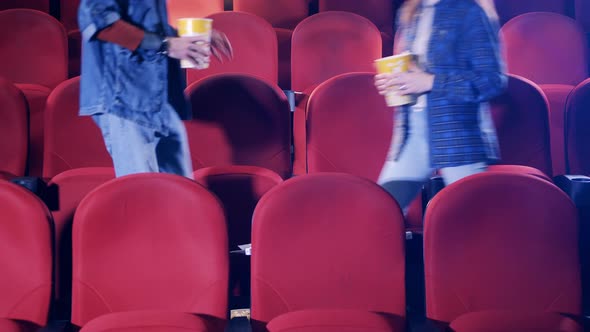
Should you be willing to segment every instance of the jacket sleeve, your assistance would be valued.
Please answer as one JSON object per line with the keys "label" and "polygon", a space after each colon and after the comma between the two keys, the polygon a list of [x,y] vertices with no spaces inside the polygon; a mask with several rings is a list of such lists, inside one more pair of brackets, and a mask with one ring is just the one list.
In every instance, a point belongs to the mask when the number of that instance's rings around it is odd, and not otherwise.
{"label": "jacket sleeve", "polygon": [[507,83],[507,77],[505,73],[499,42],[499,33],[497,25],[491,22],[483,10],[478,6],[472,6],[467,12],[460,36],[462,45],[458,48],[460,52],[468,52],[468,56],[470,69],[436,74],[434,78],[432,92],[445,95],[450,102],[469,103],[476,103],[489,100],[502,93]]}
{"label": "jacket sleeve", "polygon": [[98,32],[111,25],[120,19],[121,19],[121,8],[117,0],[81,0],[78,11],[78,21],[82,37],[85,40],[89,40],[95,37]]}

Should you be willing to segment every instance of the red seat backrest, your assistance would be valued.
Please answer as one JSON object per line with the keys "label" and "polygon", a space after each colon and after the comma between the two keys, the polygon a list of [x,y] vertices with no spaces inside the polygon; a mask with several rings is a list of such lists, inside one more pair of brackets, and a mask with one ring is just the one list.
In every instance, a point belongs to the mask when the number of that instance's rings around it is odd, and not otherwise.
{"label": "red seat backrest", "polygon": [[7,80],[0,78],[0,132],[2,136],[0,140],[0,154],[2,157],[0,160],[0,171],[4,171],[17,176],[24,176],[27,158],[28,140],[28,113],[27,102],[21,91]]}
{"label": "red seat backrest", "polygon": [[66,79],[68,71],[67,63],[68,59],[67,38],[65,29],[59,21],[47,14],[36,10],[26,9],[12,9],[0,11],[0,31],[4,31],[0,36],[0,75],[16,83],[38,84],[49,88],[53,88]]}
{"label": "red seat backrest", "polygon": [[112,161],[106,149],[100,130],[89,116],[79,117],[79,77],[65,81],[53,91],[48,99],[45,114],[45,136],[43,172],[43,177],[52,177],[69,169],[83,167],[112,167]]}
{"label": "red seat backrest", "polygon": [[549,108],[547,100],[544,94],[536,84],[526,79],[510,74],[506,91],[501,95],[490,102],[492,116],[494,121],[500,147],[500,155],[502,164],[531,166],[540,170],[549,176],[553,175],[551,157],[549,122]]}
{"label": "red seat backrest", "polygon": [[519,15],[531,12],[551,12],[569,16],[573,15],[574,9],[574,0],[544,0],[522,1],[500,0],[493,0],[500,19],[500,23],[503,24],[507,22],[511,19]]}
{"label": "red seat backrest", "polygon": [[319,0],[319,11],[346,11],[355,13],[367,18],[373,22],[377,26],[379,30],[386,33],[393,38],[394,15],[395,9],[394,7],[397,7],[397,1],[387,0],[366,0],[362,1],[352,0]]}
{"label": "red seat backrest", "polygon": [[260,18],[248,13],[228,12],[212,14],[208,17],[213,19],[213,27],[218,30],[226,34],[232,45],[234,53],[234,58],[221,63],[216,58],[212,56],[209,68],[201,70],[191,69],[187,70],[187,83],[191,83],[218,73],[242,73],[256,76],[277,85],[278,79],[278,62],[277,39],[275,32],[271,25]]}
{"label": "red seat backrest", "polygon": [[353,309],[377,312],[401,317],[405,317],[405,268],[403,215],[393,198],[373,182],[349,174],[323,173],[298,176],[287,181],[268,192],[260,201],[254,212],[252,242],[252,319],[259,325],[265,324],[277,316],[288,312],[309,309]]}
{"label": "red seat backrest", "polygon": [[565,193],[549,181],[533,175],[512,173],[497,173],[489,172],[467,177],[443,189],[430,201],[425,214],[424,247],[427,317],[438,321],[449,322],[464,313],[485,310],[508,310],[532,312],[552,312],[580,314],[581,302],[580,269],[579,265],[577,211],[575,206]]}
{"label": "red seat backrest", "polygon": [[590,176],[590,130],[588,130],[588,124],[590,124],[590,79],[587,79],[576,87],[569,96],[566,108],[566,148],[568,168],[567,174],[580,174]]}
{"label": "red seat backrest", "polygon": [[187,130],[194,169],[212,166],[241,165],[259,166],[270,169],[285,178],[291,176],[291,163],[290,159],[291,139],[290,111],[286,96],[278,87],[256,77],[240,74],[219,74],[197,82],[187,88],[186,92],[191,102],[193,110],[193,119],[185,122]]}
{"label": "red seat backrest", "polygon": [[[378,93],[374,85],[374,73],[352,73],[338,76],[328,80],[316,88],[310,97],[307,107],[306,127],[307,135],[306,145],[307,169],[308,173],[323,172],[342,172],[352,174],[376,181],[386,158],[392,140],[394,111],[386,105],[384,97]],[[295,146],[296,152],[303,147]]]}
{"label": "red seat backrest", "polygon": [[273,27],[289,29],[294,29],[296,25],[309,15],[309,8],[310,0],[274,0],[270,1],[266,0],[233,0],[233,10],[238,11],[248,12],[263,18],[269,22]]}
{"label": "red seat backrest", "polygon": [[220,203],[209,191],[189,179],[174,175],[158,173],[143,173],[118,178],[102,185],[94,190],[83,199],[75,214],[73,232],[73,260],[72,323],[80,327],[95,317],[108,313],[141,310],[158,310],[206,315],[215,320],[225,320],[227,312],[228,264],[227,240],[224,214]]}
{"label": "red seat backrest", "polygon": [[10,9],[23,8],[32,9],[45,12],[46,13],[50,13],[50,0],[2,0],[0,3],[0,10]]}
{"label": "red seat backrest", "polygon": [[167,0],[167,5],[169,24],[176,28],[176,20],[180,18],[195,17],[204,17],[216,12],[220,12],[224,10],[224,0]]}
{"label": "red seat backrest", "polygon": [[91,191],[100,185],[115,178],[115,174],[113,168],[107,167],[102,168],[98,167],[89,167],[85,168],[77,168],[65,171],[53,177],[49,183],[50,201],[51,212],[54,220],[55,230],[54,234],[55,238],[55,291],[54,295],[59,309],[69,312],[71,297],[72,246],[71,237],[74,214],[81,200]]}
{"label": "red seat backrest", "polygon": [[48,318],[52,284],[52,231],[53,226],[50,214],[43,202],[28,190],[7,181],[0,180],[0,223],[0,264],[2,271],[0,278],[0,319],[31,322],[41,326],[45,325]]}
{"label": "red seat backrest", "polygon": [[292,41],[291,65],[292,73],[292,89],[296,91],[303,91],[308,88],[339,74],[350,72],[363,72],[374,71],[373,61],[381,57],[382,51],[382,45],[381,34],[375,25],[367,19],[359,15],[347,12],[324,12],[309,17],[300,23],[293,32]]}
{"label": "red seat backrest", "polygon": [[508,72],[527,78],[538,84],[557,84],[576,85],[588,77],[588,48],[586,39],[581,26],[571,18],[556,13],[540,12],[534,12],[517,16],[504,25],[501,30],[505,47]]}

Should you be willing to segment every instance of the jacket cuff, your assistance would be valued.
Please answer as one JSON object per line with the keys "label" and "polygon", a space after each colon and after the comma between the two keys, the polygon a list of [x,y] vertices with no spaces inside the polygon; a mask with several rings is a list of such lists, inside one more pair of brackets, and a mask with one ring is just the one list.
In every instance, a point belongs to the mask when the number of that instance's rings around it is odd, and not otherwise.
{"label": "jacket cuff", "polygon": [[95,15],[92,23],[91,23],[81,31],[81,33],[83,40],[89,40],[95,36],[97,32],[111,25],[122,18],[119,13],[112,11],[106,11],[99,15]]}

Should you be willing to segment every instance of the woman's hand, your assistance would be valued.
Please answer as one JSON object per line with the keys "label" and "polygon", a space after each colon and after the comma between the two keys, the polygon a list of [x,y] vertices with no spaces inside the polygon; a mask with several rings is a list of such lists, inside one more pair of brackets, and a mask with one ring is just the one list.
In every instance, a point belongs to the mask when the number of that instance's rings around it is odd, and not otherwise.
{"label": "woman's hand", "polygon": [[379,92],[379,93],[383,95],[390,92],[394,92],[399,95],[416,94],[422,94],[431,91],[434,80],[434,75],[427,73],[413,65],[408,72],[379,74],[375,76],[375,85]]}

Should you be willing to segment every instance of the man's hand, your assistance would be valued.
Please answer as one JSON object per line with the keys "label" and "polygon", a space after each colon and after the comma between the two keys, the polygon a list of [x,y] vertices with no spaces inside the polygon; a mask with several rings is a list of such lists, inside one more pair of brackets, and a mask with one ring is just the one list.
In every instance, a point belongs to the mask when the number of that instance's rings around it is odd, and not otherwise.
{"label": "man's hand", "polygon": [[168,39],[168,46],[167,53],[169,57],[181,60],[186,60],[190,62],[198,68],[209,62],[209,58],[211,53],[210,49],[210,45],[205,36],[193,36],[189,37],[173,37]]}
{"label": "man's hand", "polygon": [[211,37],[211,50],[213,54],[220,62],[224,62],[223,58],[225,57],[230,61],[233,57],[233,50],[230,42],[225,34],[217,30],[213,30]]}

